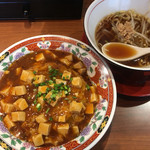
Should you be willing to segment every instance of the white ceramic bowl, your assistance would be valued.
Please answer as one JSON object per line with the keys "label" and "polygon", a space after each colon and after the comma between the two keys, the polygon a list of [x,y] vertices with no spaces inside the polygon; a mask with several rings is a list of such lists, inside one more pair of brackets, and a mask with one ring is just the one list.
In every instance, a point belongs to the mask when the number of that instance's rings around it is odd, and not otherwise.
{"label": "white ceramic bowl", "polygon": [[[128,10],[132,9],[139,13],[144,15],[145,14],[150,10],[150,0],[95,0],[89,7],[86,12],[84,22],[84,26],[86,35],[90,43],[98,53],[104,57],[110,62],[118,66],[122,66],[121,67],[133,70],[146,71],[150,71],[150,68],[142,68],[132,67],[125,65],[119,63],[110,59],[107,57],[101,52],[96,44],[95,37],[95,31],[96,27],[100,20],[104,18],[106,16],[114,12],[116,12],[122,10]],[[150,13],[149,12],[147,16],[150,17]]]}

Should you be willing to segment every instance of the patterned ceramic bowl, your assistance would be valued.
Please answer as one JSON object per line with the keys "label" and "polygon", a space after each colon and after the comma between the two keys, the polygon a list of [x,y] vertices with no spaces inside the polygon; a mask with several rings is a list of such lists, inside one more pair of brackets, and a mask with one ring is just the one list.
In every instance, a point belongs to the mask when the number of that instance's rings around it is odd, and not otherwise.
{"label": "patterned ceramic bowl", "polygon": [[[78,150],[89,149],[95,145],[103,136],[109,127],[115,112],[116,104],[116,88],[114,79],[111,72],[109,68],[105,63],[99,56],[94,53],[92,48],[82,42],[68,37],[55,35],[45,35],[39,36],[29,38],[21,41],[9,47],[0,54],[0,78],[12,62],[24,55],[29,53],[33,51],[36,51],[40,49],[56,49],[62,51],[66,51],[71,53],[81,59],[84,63],[87,68],[87,72],[91,80],[97,87],[98,92],[100,96],[99,101],[96,107],[95,112],[91,120],[86,128],[82,131],[78,137],[71,141],[60,146],[56,147],[49,148],[49,147],[44,148],[46,150],[73,150],[71,149]],[[44,150],[41,148],[37,148],[30,144],[25,141],[18,139],[9,133],[9,132],[5,127],[2,121],[0,121],[0,134],[1,142],[0,144],[3,149],[7,149],[9,147],[13,148],[17,150]]]}

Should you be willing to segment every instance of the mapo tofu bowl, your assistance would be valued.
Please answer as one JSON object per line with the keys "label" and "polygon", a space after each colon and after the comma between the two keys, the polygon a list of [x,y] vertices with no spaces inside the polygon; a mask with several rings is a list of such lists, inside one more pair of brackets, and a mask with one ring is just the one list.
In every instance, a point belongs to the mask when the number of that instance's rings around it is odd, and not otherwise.
{"label": "mapo tofu bowl", "polygon": [[7,146],[12,148],[29,150],[34,149],[44,149],[42,148],[52,149],[56,147],[59,149],[89,149],[95,145],[100,140],[107,130],[112,120],[115,111],[116,103],[116,90],[114,78],[109,68],[99,56],[93,52],[93,49],[80,41],[67,37],[55,35],[43,35],[29,38],[21,41],[11,46],[2,52],[0,58],[0,119],[0,137]]}

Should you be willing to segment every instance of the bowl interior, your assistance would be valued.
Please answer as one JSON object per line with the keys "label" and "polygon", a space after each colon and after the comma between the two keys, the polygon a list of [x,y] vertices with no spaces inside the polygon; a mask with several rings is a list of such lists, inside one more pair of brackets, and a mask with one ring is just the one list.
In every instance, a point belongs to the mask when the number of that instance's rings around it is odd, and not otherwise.
{"label": "bowl interior", "polygon": [[[117,11],[124,10],[128,10],[132,9],[139,13],[145,15],[145,13],[147,17],[150,17],[149,9],[150,7],[150,0],[144,0],[136,2],[138,1],[136,0],[95,0],[90,6],[87,11],[85,15],[84,24],[85,32],[88,39],[91,44],[96,50],[99,53],[104,57],[106,58],[101,51],[99,51],[99,49],[96,43],[95,38],[95,30],[97,25],[100,21],[102,19],[106,16]],[[107,59],[110,61],[118,65],[128,68],[132,69],[136,69],[138,68],[130,67],[126,66],[116,62],[108,58]],[[139,70],[150,70],[147,68],[139,68]]]}
{"label": "bowl interior", "polygon": [[[1,61],[0,62],[0,78],[7,69],[10,64],[11,63],[20,57],[24,55],[40,49],[56,49],[62,51],[66,51],[71,53],[75,55],[82,60],[87,68],[87,72],[92,82],[97,85],[97,89],[100,94],[99,98],[99,102],[96,107],[95,112],[90,122],[77,138],[63,145],[56,147],[59,149],[73,149],[77,147],[81,149],[87,148],[88,149],[94,146],[101,138],[105,133],[109,126],[112,120],[115,111],[116,103],[116,88],[114,79],[111,72],[109,68],[101,58],[92,51],[94,50],[87,45],[77,40],[68,37],[55,35],[45,35],[39,36],[29,38],[18,42],[11,46],[5,50],[0,54]],[[27,143],[26,141],[22,141],[11,135],[4,125],[2,121],[0,121],[0,138],[6,143],[15,149],[33,150],[36,148],[31,144]],[[101,126],[102,122],[104,124]]]}

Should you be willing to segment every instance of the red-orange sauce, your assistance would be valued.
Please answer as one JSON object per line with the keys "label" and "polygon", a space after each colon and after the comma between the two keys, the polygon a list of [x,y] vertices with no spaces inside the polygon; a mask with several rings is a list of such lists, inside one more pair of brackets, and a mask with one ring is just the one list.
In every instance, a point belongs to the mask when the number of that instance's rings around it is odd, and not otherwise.
{"label": "red-orange sauce", "polygon": [[[51,52],[57,57],[54,58],[50,55],[48,50],[37,51],[39,52],[34,52],[26,55],[22,57],[18,60],[13,63],[8,69],[9,73],[4,75],[0,80],[0,110],[3,114],[3,119],[7,115],[11,118],[11,114],[12,112],[6,113],[5,112],[1,102],[3,101],[6,104],[13,104],[20,98],[24,98],[29,105],[24,111],[26,115],[25,121],[21,121],[15,122],[15,126],[9,129],[12,134],[23,140],[33,143],[32,137],[38,134],[39,123],[36,121],[36,117],[43,113],[47,121],[46,123],[51,124],[51,129],[50,134],[46,136],[42,134],[44,142],[48,139],[52,139],[52,141],[39,146],[56,146],[65,143],[79,135],[73,133],[73,126],[78,126],[80,133],[87,124],[88,124],[93,114],[85,114],[85,108],[80,113],[74,113],[70,112],[70,103],[73,101],[80,103],[81,101],[86,109],[87,104],[90,103],[89,98],[90,100],[91,90],[86,88],[86,84],[90,86],[92,85],[90,80],[86,72],[80,74],[78,69],[73,68],[73,65],[80,61],[77,57],[67,52],[58,51],[54,50]],[[58,84],[55,83],[56,78],[58,79],[62,79],[62,75],[65,69],[71,73],[71,77],[70,79],[66,79],[67,83],[67,87],[63,84],[63,90],[67,89],[67,93],[65,97],[60,97],[57,103],[54,107],[50,105],[52,100],[45,98],[46,94],[54,89],[54,88],[50,86],[52,84],[49,82],[53,82],[55,89],[55,92],[57,92],[57,87],[60,92],[61,89]],[[45,81],[39,84],[38,85],[34,84],[35,78],[29,83],[20,80],[20,75],[16,74],[16,68],[22,68],[22,70],[28,70],[32,71],[35,75],[45,75]],[[26,95],[12,95],[11,91],[6,95],[1,92],[5,88],[10,87],[10,89],[19,85],[24,85],[27,91]],[[61,135],[57,130],[58,125],[65,124],[65,123],[69,124],[69,130],[66,136]],[[83,84],[82,88],[78,88],[73,86],[72,82],[71,78],[79,76],[81,77]],[[72,55],[73,59],[68,66],[61,62],[60,60],[68,55]],[[38,86],[48,85],[47,92],[42,94],[38,92]],[[42,52],[46,60],[38,61],[35,60],[36,56]],[[41,102],[38,102],[38,98],[42,96],[44,103],[38,110],[37,105]],[[66,119],[65,122],[59,122],[58,117],[62,115],[66,115]],[[19,111],[15,108],[13,112],[16,112]],[[81,62],[83,67],[86,68],[85,65]],[[95,106],[96,103],[92,104]],[[48,68],[51,67],[51,70]],[[50,72],[53,71],[53,74]]]}

